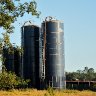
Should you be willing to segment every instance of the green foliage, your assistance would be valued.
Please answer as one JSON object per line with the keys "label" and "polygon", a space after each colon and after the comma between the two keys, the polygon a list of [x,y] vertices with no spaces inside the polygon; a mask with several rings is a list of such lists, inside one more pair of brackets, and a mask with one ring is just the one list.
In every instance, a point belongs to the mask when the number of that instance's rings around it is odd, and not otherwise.
{"label": "green foliage", "polygon": [[0,27],[2,27],[8,31],[6,32],[10,32],[8,33],[12,32],[12,30],[14,27],[10,25],[15,22],[20,15],[21,17],[25,14],[23,13],[29,13],[27,14],[31,13],[31,14],[36,16],[39,17],[40,13],[41,12],[38,12],[36,8],[37,8],[37,4],[34,0],[28,3],[27,2],[23,3],[20,2],[20,0],[13,0],[15,1],[11,0],[0,0]]}
{"label": "green foliage", "polygon": [[77,72],[74,72],[70,73],[66,73],[66,80],[70,81],[74,81],[78,79],[79,78],[79,74],[75,73]]}
{"label": "green foliage", "polygon": [[2,46],[3,42],[2,44],[3,41],[1,37],[0,39],[0,55],[2,52],[2,47],[3,45]]}
{"label": "green foliage", "polygon": [[[0,51],[1,55],[2,53],[3,46],[7,46],[8,47],[12,46],[11,42],[10,41],[10,33],[12,33],[14,28],[14,26],[12,26],[12,22],[13,23],[18,19],[16,18],[21,17],[26,13],[30,14],[28,13],[32,14],[31,15],[39,17],[40,13],[41,12],[37,11],[37,3],[33,0],[30,2],[26,2],[22,3],[21,1],[23,0],[0,0],[0,27],[1,27],[6,31],[2,33],[3,37],[4,38],[0,38]],[[20,51],[22,50],[21,48]]]}
{"label": "green foliage", "polygon": [[91,90],[96,91],[96,83],[93,83],[90,88]]}
{"label": "green foliage", "polygon": [[[82,70],[78,70],[75,72],[68,72],[70,73],[66,72],[66,80],[69,81],[78,81],[76,82],[81,81],[96,81],[96,73],[93,68],[90,68],[86,67]],[[67,84],[66,88],[67,87],[69,89],[77,89],[81,90],[86,89],[96,90],[96,83],[91,83],[91,86],[87,86],[87,84],[78,84],[80,85],[73,83],[75,84]]]}
{"label": "green foliage", "polygon": [[91,68],[85,67],[84,70],[78,70],[75,72],[66,72],[66,80],[71,81],[77,81],[75,80],[84,81],[92,81],[96,80],[96,73],[95,73],[93,68]]}
{"label": "green foliage", "polygon": [[28,80],[25,80],[19,77],[17,77],[18,86],[17,84],[15,87],[16,88],[22,88],[23,89],[28,87],[28,83],[30,82],[29,78]]}
{"label": "green foliage", "polygon": [[13,89],[17,84],[16,79],[16,75],[11,73],[7,73],[6,71],[0,74],[0,89]]}
{"label": "green foliage", "polygon": [[8,72],[5,70],[4,69],[2,73],[0,73],[0,90],[7,90],[17,88],[23,88],[27,87],[29,81],[30,80],[26,81],[18,77],[13,73],[12,72]]}
{"label": "green foliage", "polygon": [[11,45],[9,33],[6,32],[1,34],[3,35],[2,41],[2,45],[5,46],[9,47],[10,46],[11,47],[13,45]]}

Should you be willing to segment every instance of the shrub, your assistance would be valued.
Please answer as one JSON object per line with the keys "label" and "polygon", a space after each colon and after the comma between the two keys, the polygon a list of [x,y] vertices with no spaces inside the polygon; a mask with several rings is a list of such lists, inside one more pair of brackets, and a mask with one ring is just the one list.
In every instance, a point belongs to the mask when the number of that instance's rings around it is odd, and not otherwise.
{"label": "shrub", "polygon": [[0,73],[0,90],[7,90],[17,88],[22,88],[25,87],[23,88],[27,87],[29,81],[28,80],[24,81],[26,80],[20,78],[13,73],[12,72],[2,71],[4,72]]}
{"label": "shrub", "polygon": [[17,84],[15,87],[16,88],[27,88],[28,86],[28,82],[29,84],[30,80],[25,80],[19,77],[17,77],[18,86]]}
{"label": "shrub", "polygon": [[96,83],[92,83],[94,84],[91,84],[90,89],[94,91],[96,91]]}

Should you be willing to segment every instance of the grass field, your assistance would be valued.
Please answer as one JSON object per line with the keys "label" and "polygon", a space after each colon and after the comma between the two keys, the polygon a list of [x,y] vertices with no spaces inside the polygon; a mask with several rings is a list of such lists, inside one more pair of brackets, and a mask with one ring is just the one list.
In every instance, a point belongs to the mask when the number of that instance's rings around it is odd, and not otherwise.
{"label": "grass field", "polygon": [[53,90],[55,91],[49,90],[50,91],[46,90],[48,91],[44,90],[40,90],[32,89],[27,89],[25,90],[16,90],[4,91],[0,91],[0,96],[96,96],[96,92],[88,91],[84,91],[70,90],[65,90],[59,91]]}

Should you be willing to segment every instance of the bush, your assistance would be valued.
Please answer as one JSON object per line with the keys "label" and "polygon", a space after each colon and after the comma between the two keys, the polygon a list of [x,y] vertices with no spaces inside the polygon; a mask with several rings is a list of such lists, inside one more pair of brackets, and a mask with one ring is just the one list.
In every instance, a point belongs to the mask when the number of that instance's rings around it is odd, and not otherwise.
{"label": "bush", "polygon": [[0,73],[0,90],[7,90],[17,88],[22,88],[25,87],[23,88],[27,87],[29,81],[27,80],[26,82],[25,80],[20,78],[13,73],[12,72],[2,71],[4,72]]}
{"label": "bush", "polygon": [[90,89],[94,91],[96,91],[96,83],[92,83],[94,84],[91,84]]}
{"label": "bush", "polygon": [[27,88],[28,86],[28,82],[29,84],[30,80],[25,80],[19,77],[17,79],[18,84],[14,87],[17,88]]}

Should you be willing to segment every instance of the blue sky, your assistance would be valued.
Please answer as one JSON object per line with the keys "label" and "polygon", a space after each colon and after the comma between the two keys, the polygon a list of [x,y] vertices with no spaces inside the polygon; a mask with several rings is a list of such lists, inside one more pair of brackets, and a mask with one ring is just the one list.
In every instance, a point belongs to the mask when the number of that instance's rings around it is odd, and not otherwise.
{"label": "blue sky", "polygon": [[[29,20],[33,21],[34,24],[40,25],[42,21],[47,16],[51,16],[55,17],[59,20],[63,20],[64,22],[64,31],[65,49],[65,70],[68,71],[75,71],[79,69],[81,69],[81,70],[86,66],[90,68],[90,67],[95,69],[96,72],[96,0],[36,0],[38,9],[39,10],[41,11],[41,15],[39,19],[38,19],[35,17],[33,17],[30,15],[25,14],[23,18],[18,18],[18,21],[14,23],[15,28],[14,32],[15,32],[11,37],[11,41],[17,43],[15,44],[20,45],[20,28],[23,24],[24,22]],[[22,0],[25,1],[27,0]],[[32,0],[28,0],[30,1]]]}

